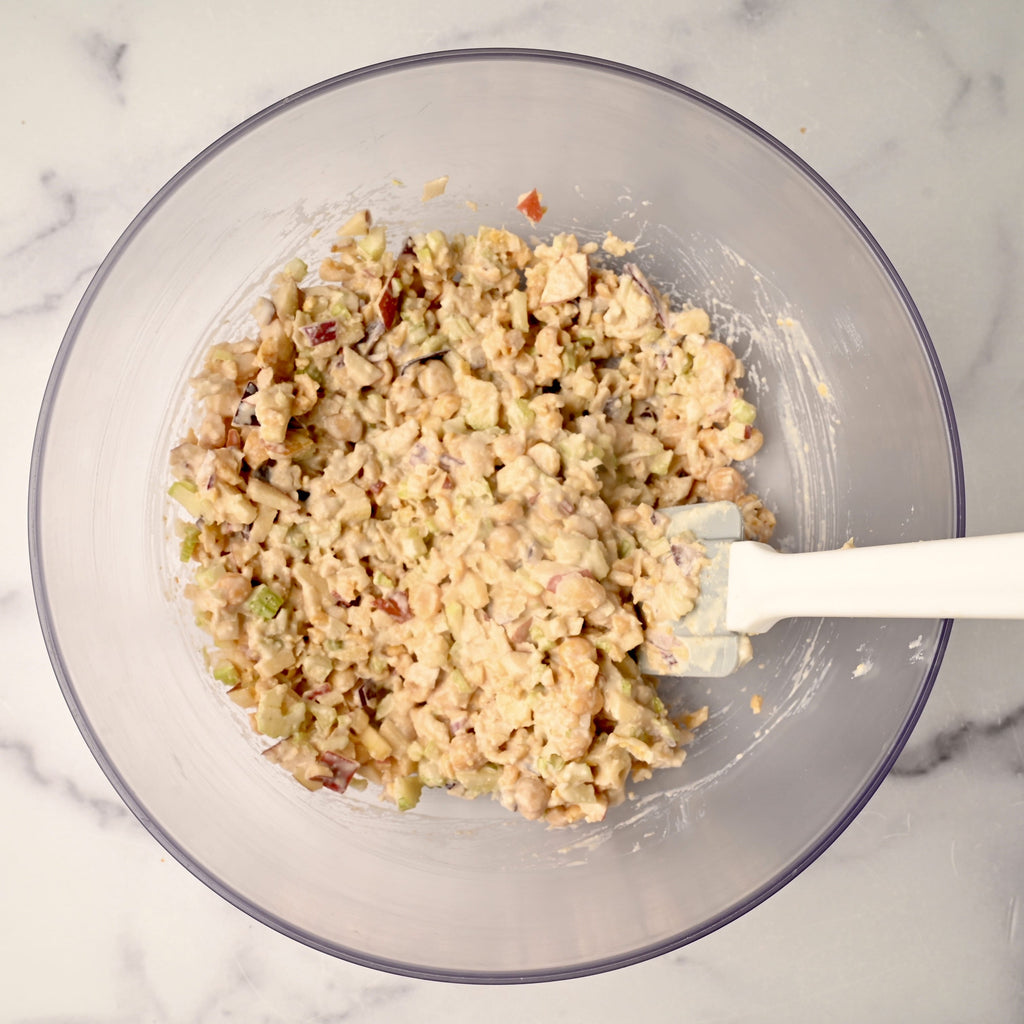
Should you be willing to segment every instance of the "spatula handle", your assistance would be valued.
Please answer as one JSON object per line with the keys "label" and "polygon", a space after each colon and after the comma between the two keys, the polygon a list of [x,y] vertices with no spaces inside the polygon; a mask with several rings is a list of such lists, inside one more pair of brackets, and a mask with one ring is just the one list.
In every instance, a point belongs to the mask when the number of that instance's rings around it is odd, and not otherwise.
{"label": "spatula handle", "polygon": [[781,619],[793,617],[856,617],[1024,619],[1024,533],[1017,533],[785,555],[756,542],[734,542],[729,557],[726,622],[729,629],[743,633],[762,633]]}

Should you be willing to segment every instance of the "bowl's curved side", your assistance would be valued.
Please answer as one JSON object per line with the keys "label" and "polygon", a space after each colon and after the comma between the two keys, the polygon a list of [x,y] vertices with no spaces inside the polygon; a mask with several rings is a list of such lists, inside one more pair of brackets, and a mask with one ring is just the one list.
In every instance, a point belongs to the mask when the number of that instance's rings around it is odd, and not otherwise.
{"label": "bowl's curved side", "polygon": [[[842,199],[805,163],[760,128],[714,101],[658,76],[594,58],[540,51],[487,49],[412,56],[342,75],[274,104],[226,134],[177,173],[128,227],[97,272],[72,319],[48,382],[33,447],[29,502],[29,541],[36,603],[49,655],[75,721],[108,779],[139,820],[193,874],[244,912],[316,949],[391,972],[444,980],[512,982],[572,977],[635,963],[706,935],[767,898],[818,856],[860,811],[898,756],[926,701],[947,643],[949,623],[922,623],[869,631],[797,622],[763,650],[790,666],[799,647],[804,684],[756,672],[711,695],[716,729],[677,775],[645,788],[595,833],[551,834],[473,805],[455,812],[428,807],[400,819],[370,804],[318,801],[252,754],[183,639],[182,610],[166,600],[165,508],[161,499],[165,454],[188,371],[211,336],[236,328],[247,295],[295,250],[323,251],[311,233],[332,227],[346,207],[371,204],[379,219],[405,230],[442,223],[463,231],[488,222],[518,227],[516,195],[539,184],[551,211],[544,228],[631,236],[656,278],[710,304],[720,329],[750,349],[751,379],[770,436],[785,436],[791,406],[821,420],[817,459],[763,457],[754,470],[755,482],[777,499],[788,544],[963,534],[963,472],[949,392],[921,317],[886,255]],[[897,458],[878,489],[881,425],[919,423],[930,431],[928,446]],[[770,742],[760,742],[739,690],[761,686],[777,712]],[[847,677],[867,643],[885,680],[866,677],[855,693]],[[427,206],[419,201],[419,182],[451,171],[449,193]],[[573,123],[539,114],[552,94],[581,112]],[[810,780],[802,770],[826,744],[835,760]],[[812,480],[818,470],[831,472],[835,493],[828,502]],[[68,511],[68,494],[95,514],[84,519]],[[325,872],[317,856],[336,850],[338,870]],[[866,698],[876,703],[875,721],[856,709]],[[757,311],[747,326],[728,311]],[[437,928],[439,912],[461,927]],[[810,341],[795,346],[794,323]]]}

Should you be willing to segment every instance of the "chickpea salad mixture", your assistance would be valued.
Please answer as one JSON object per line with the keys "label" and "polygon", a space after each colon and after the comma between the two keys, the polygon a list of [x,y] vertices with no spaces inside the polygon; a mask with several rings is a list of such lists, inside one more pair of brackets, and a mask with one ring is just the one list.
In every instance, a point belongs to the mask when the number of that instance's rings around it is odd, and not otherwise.
{"label": "chickpea salad mixture", "polygon": [[250,335],[211,347],[194,385],[196,424],[171,453],[172,493],[186,513],[177,525],[197,624],[210,634],[209,666],[261,735],[277,741],[264,752],[309,789],[376,786],[402,810],[415,806],[424,787],[441,787],[463,798],[489,794],[510,810],[552,825],[599,820],[626,796],[628,783],[684,761],[685,746],[707,709],[673,718],[635,659],[657,623],[679,618],[692,608],[704,552],[691,536],[669,537],[661,507],[708,499],[738,501],[751,538],[768,539],[774,521],[733,464],[757,453],[763,440],[740,384],[745,369],[728,346],[709,337],[709,317],[699,308],[673,309],[633,263],[610,264],[632,248],[609,234],[601,247],[564,233],[532,247],[511,231],[482,227],[476,235],[415,234],[389,252],[385,231],[361,211],[343,227],[316,275],[298,258],[287,264],[255,305]]}

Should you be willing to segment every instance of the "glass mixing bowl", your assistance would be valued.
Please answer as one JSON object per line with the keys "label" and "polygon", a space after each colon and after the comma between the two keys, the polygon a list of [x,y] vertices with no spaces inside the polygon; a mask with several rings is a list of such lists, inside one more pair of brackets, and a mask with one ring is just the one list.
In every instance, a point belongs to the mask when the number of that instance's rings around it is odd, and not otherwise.
{"label": "glass mixing bowl", "polygon": [[[644,783],[601,824],[554,831],[516,818],[489,801],[464,802],[433,792],[405,815],[367,795],[309,793],[258,754],[257,740],[202,665],[198,635],[175,581],[181,570],[169,521],[167,452],[185,423],[186,381],[207,345],[238,330],[268,274],[296,254],[317,266],[336,227],[355,209],[368,206],[396,240],[412,229],[476,230],[478,224],[507,225],[528,235],[568,230],[597,239],[608,229],[639,244],[635,256],[659,285],[710,310],[715,331],[741,352],[767,443],[753,466],[752,483],[777,513],[782,548],[805,549],[935,538],[963,533],[961,461],[948,394],[922,320],[890,263],[857,217],[809,167],[760,129],[715,102],[660,77],[597,60],[563,54],[485,50],[417,56],[343,75],[276,104],[233,130],[192,161],[139,214],[99,269],[69,326],[46,391],[35,444],[30,497],[30,542],[39,615],[57,677],[86,741],[120,795],[164,847],[205,883],[251,916],[317,949],[372,967],[429,978],[499,982],[571,977],[640,961],[704,936],[759,903],[810,864],[858,813],[893,764],[928,696],[946,643],[949,624],[935,621],[789,621],[756,641],[754,661],[731,679],[668,681],[663,690],[679,707],[711,706],[684,765]],[[535,232],[515,209],[517,197],[537,186],[549,211]],[[422,183],[449,174],[447,193],[424,204]]]}

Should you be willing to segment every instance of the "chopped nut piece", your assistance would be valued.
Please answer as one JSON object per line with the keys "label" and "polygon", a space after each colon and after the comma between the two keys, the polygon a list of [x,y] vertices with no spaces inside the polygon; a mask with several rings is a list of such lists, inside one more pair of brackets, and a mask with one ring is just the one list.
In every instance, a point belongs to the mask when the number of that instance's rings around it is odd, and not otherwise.
{"label": "chopped nut piece", "polygon": [[423,187],[422,201],[425,202],[443,195],[446,189],[449,179],[449,175],[444,175],[426,182]]}

